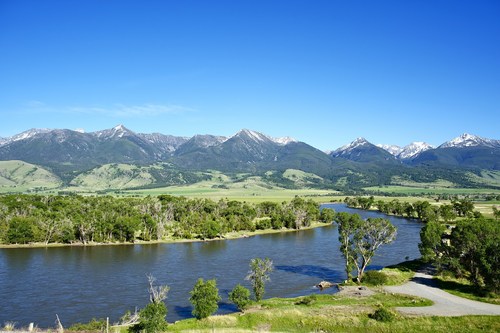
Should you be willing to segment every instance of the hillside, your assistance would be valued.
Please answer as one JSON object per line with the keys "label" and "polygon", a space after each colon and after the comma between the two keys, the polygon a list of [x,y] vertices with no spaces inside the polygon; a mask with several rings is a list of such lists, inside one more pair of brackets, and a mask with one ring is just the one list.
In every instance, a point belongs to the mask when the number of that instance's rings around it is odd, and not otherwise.
{"label": "hillside", "polygon": [[61,180],[56,176],[50,172],[38,166],[21,161],[0,161],[0,190],[5,190],[21,192],[38,189],[45,189],[56,188],[62,185]]}
{"label": "hillside", "polygon": [[[245,174],[249,177],[259,177],[273,186],[284,188],[314,187],[319,189],[344,190],[359,189],[372,186],[393,185],[404,183],[429,183],[445,181],[453,187],[478,187],[495,188],[499,187],[497,179],[481,175],[500,170],[500,141],[467,134],[454,138],[434,148],[424,142],[414,142],[402,148],[394,145],[376,145],[361,137],[329,154],[289,137],[274,138],[260,132],[244,129],[229,137],[210,135],[196,135],[190,138],[155,133],[151,134],[136,133],[119,124],[113,128],[89,133],[64,129],[32,129],[0,141],[0,161],[22,161],[46,172],[23,178],[3,177],[1,181],[4,191],[11,187],[15,191],[17,186],[60,188],[94,190],[115,190],[163,187],[175,185],[195,184],[206,179],[207,175],[214,171],[222,172],[232,179],[234,175]],[[4,175],[9,175],[12,168],[7,163],[0,167]]]}

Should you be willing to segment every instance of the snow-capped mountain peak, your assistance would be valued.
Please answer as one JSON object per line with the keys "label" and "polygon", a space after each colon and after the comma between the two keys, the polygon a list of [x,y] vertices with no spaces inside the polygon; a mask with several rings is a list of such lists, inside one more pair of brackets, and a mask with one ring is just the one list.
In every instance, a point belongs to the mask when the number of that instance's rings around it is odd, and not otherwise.
{"label": "snow-capped mountain peak", "polygon": [[290,143],[297,142],[297,140],[291,137],[286,136],[288,137],[273,138],[273,141],[278,144],[282,145],[286,145]]}
{"label": "snow-capped mountain peak", "polygon": [[362,137],[359,137],[353,141],[352,142],[337,149],[331,153],[334,156],[341,156],[347,154],[348,154],[353,150],[361,146],[365,145],[370,144],[367,140]]}
{"label": "snow-capped mountain peak", "polygon": [[406,146],[405,146],[397,156],[398,158],[403,159],[409,159],[419,154],[424,151],[435,148],[433,146],[427,143],[423,142],[413,142]]}
{"label": "snow-capped mountain peak", "polygon": [[439,148],[458,148],[480,146],[496,147],[500,147],[500,141],[498,140],[486,139],[479,136],[474,135],[465,133],[458,137],[446,142],[439,146]]}
{"label": "snow-capped mountain peak", "polygon": [[403,151],[403,148],[399,146],[395,145],[381,144],[377,144],[376,146],[383,149],[387,151],[394,156],[396,156]]}
{"label": "snow-capped mountain peak", "polygon": [[126,135],[133,135],[134,133],[121,124],[118,125],[110,129],[99,131],[92,133],[95,135],[99,138],[104,138],[108,139],[113,138],[121,138]]}
{"label": "snow-capped mountain peak", "polygon": [[237,137],[245,137],[245,136],[258,143],[260,143],[268,141],[272,141],[272,139],[266,135],[252,130],[246,129],[242,129],[230,138]]}
{"label": "snow-capped mountain peak", "polygon": [[33,129],[28,130],[8,138],[3,138],[5,139],[1,140],[1,145],[6,145],[16,141],[25,140],[29,139],[37,135],[47,133],[53,130],[49,129],[45,129],[47,128],[41,129],[37,129],[33,128]]}

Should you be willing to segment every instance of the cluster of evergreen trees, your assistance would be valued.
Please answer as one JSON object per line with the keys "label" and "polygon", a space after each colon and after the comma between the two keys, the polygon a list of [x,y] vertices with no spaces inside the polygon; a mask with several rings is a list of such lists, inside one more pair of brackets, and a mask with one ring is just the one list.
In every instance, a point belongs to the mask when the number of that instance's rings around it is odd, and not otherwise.
{"label": "cluster of evergreen trees", "polygon": [[266,202],[255,204],[224,199],[219,201],[204,199],[191,199],[166,195],[142,198],[119,198],[107,196],[96,197],[72,196],[10,195],[0,196],[0,244],[24,244],[36,242],[48,243],[91,243],[132,242],[136,240],[152,241],[164,239],[168,237],[188,239],[196,238],[205,239],[212,239],[233,231],[254,231],[258,229],[278,229],[287,228],[298,229],[309,226],[312,221],[332,222],[333,217],[326,212],[320,212],[319,205],[311,200],[305,200],[298,197],[289,202],[278,203]]}

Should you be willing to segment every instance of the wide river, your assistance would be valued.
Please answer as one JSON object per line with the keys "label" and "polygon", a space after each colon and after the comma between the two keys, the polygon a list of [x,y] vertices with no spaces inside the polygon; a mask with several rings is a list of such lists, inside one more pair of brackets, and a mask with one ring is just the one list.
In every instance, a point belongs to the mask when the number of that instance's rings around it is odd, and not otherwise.
{"label": "wide river", "polygon": [[[16,327],[27,326],[31,321],[40,327],[55,327],[56,313],[65,327],[76,322],[87,322],[94,318],[110,318],[111,323],[117,321],[126,311],[145,306],[149,300],[147,289],[147,273],[156,276],[158,284],[167,284],[171,288],[166,301],[168,309],[167,321],[171,322],[191,316],[189,293],[198,278],[211,279],[215,278],[222,297],[219,313],[233,312],[237,309],[228,302],[228,292],[238,283],[251,287],[244,279],[248,271],[250,259],[257,257],[270,257],[276,266],[267,285],[265,297],[290,297],[321,292],[313,286],[322,280],[339,282],[345,279],[343,260],[340,253],[337,228],[333,225],[309,230],[263,235],[243,239],[170,244],[14,249],[0,249],[0,327],[6,322],[16,322]],[[388,217],[399,230],[394,243],[381,247],[369,267],[374,269],[419,257],[418,245],[421,223],[403,218]],[[328,204],[322,206],[333,208],[337,211],[355,212],[364,217],[387,217],[379,213],[348,208],[341,204]],[[326,292],[334,292],[333,287]]]}

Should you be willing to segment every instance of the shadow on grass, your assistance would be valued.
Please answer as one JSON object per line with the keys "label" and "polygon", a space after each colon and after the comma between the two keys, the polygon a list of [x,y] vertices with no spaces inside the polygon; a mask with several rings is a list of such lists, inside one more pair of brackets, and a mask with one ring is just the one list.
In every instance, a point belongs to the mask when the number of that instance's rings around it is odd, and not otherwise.
{"label": "shadow on grass", "polygon": [[404,272],[412,272],[423,271],[423,270],[427,273],[432,275],[435,271],[432,267],[424,262],[420,259],[416,259],[412,260],[399,263],[394,265],[388,266],[386,267],[389,268],[398,269]]}

